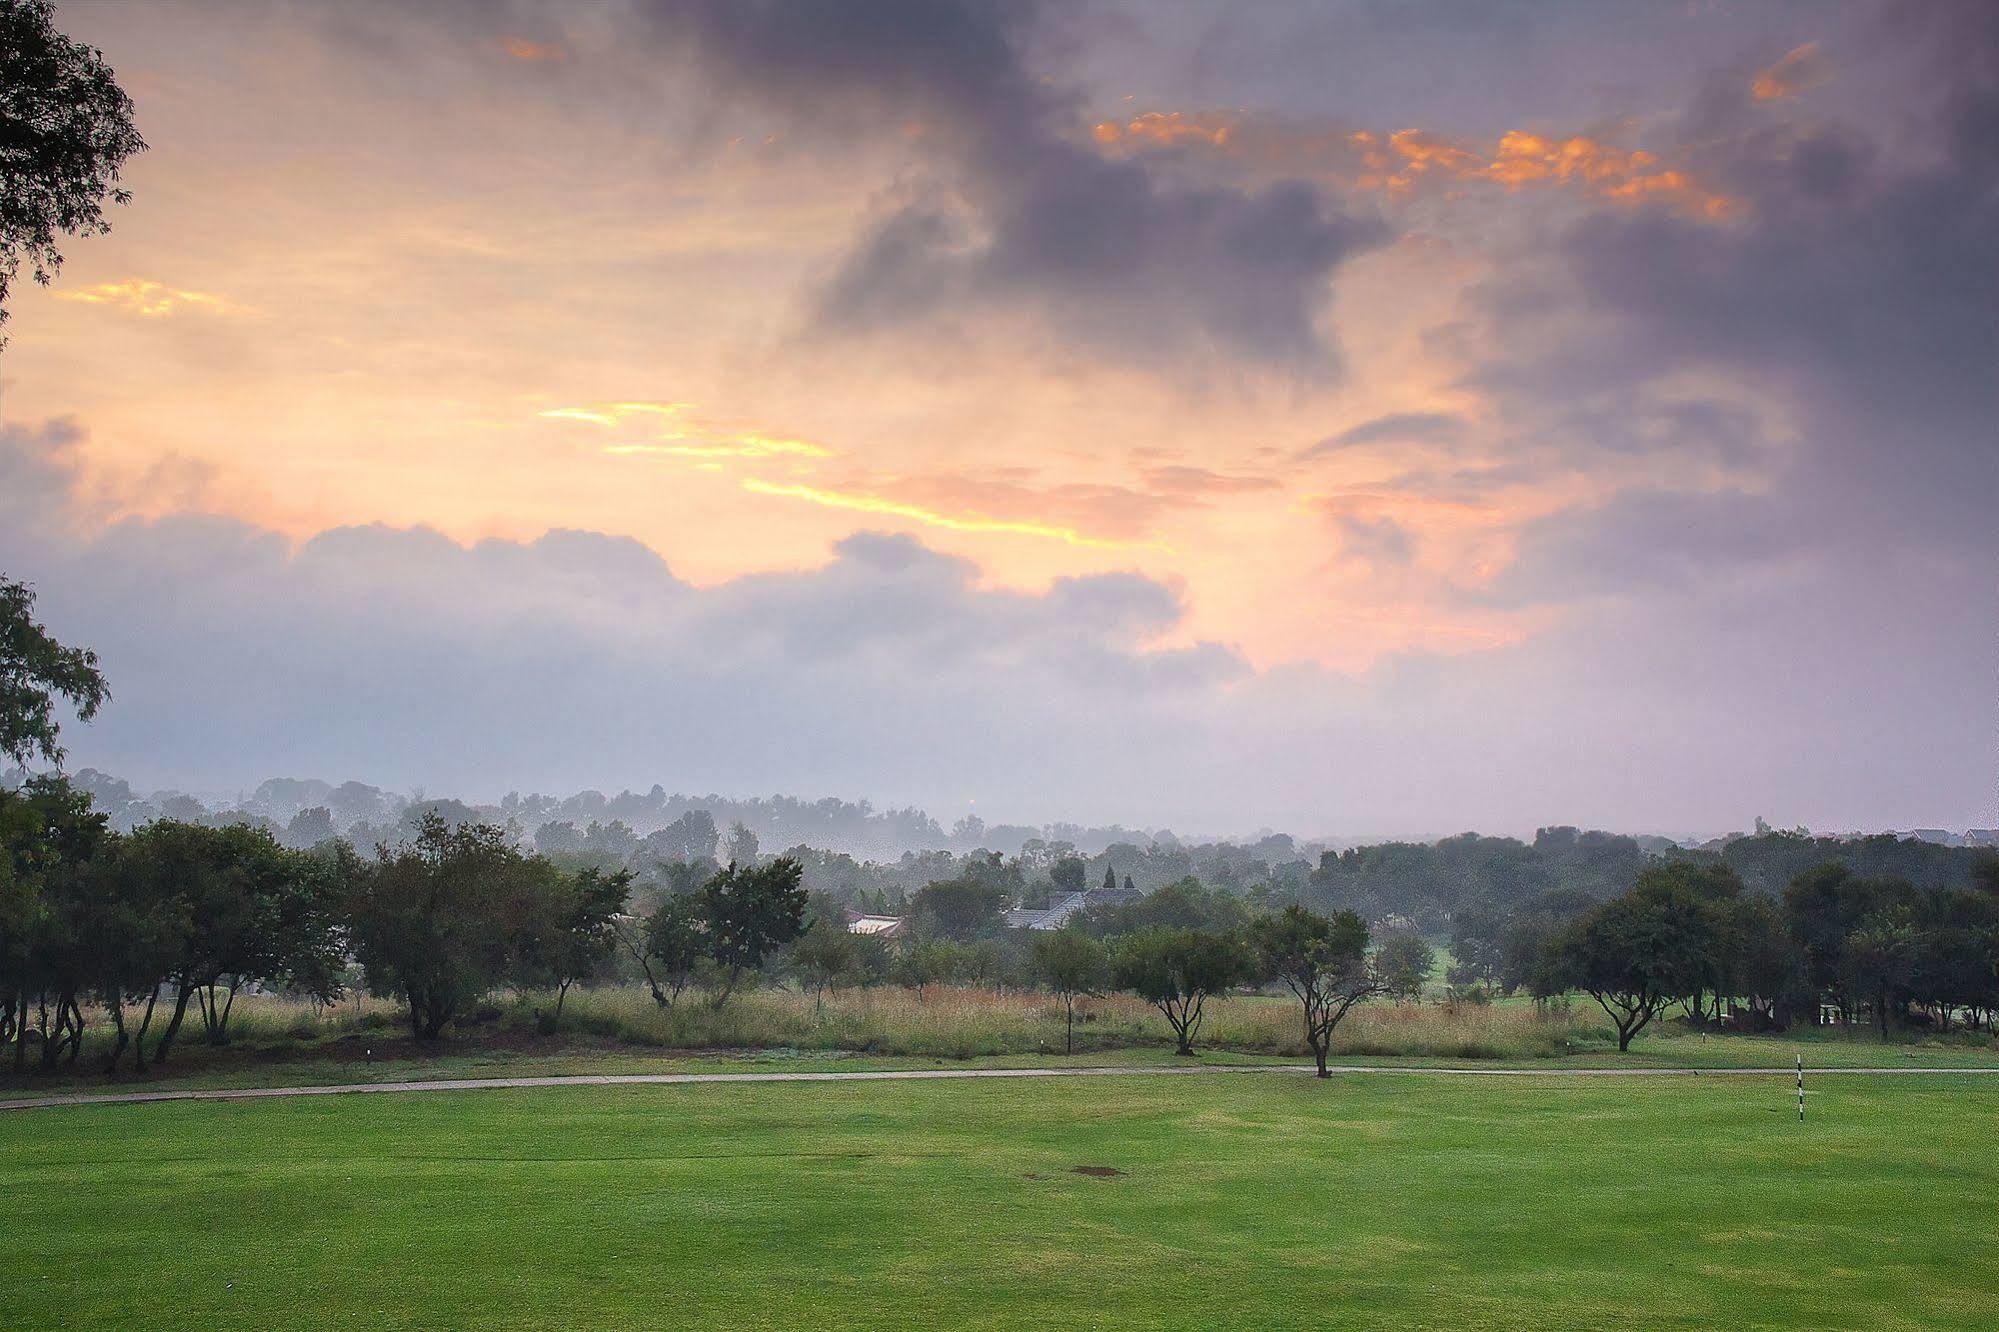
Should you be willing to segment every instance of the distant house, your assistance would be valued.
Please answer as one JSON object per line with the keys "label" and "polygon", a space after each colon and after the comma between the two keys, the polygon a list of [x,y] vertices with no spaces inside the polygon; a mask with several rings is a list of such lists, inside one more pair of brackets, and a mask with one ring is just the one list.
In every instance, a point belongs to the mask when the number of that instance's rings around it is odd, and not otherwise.
{"label": "distant house", "polygon": [[1015,908],[1005,913],[1005,922],[1009,927],[1036,930],[1053,930],[1062,928],[1083,911],[1093,907],[1120,904],[1141,898],[1144,894],[1135,889],[1101,888],[1066,894],[1046,908]]}
{"label": "distant house", "polygon": [[851,934],[893,940],[905,937],[908,931],[907,918],[881,915],[860,915],[849,920],[847,928]]}

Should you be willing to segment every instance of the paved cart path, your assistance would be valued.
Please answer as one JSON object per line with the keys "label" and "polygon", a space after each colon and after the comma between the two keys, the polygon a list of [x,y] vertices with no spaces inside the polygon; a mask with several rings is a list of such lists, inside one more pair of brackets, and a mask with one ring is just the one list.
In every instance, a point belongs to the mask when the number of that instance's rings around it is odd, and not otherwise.
{"label": "paved cart path", "polygon": [[[216,1101],[384,1093],[409,1093],[590,1086],[899,1081],[950,1079],[1134,1076],[1193,1076],[1244,1073],[1307,1075],[1312,1065],[1103,1066],[852,1071],[564,1075],[425,1080],[226,1089],[197,1089],[67,1094],[0,1100],[0,1111],[170,1101]],[[1329,1068],[1335,1074],[1510,1078],[1796,1076],[1793,1066],[1758,1068],[1578,1068],[1340,1065]],[[1806,1068],[1807,1076],[1999,1075],[1999,1067],[1892,1067]]]}

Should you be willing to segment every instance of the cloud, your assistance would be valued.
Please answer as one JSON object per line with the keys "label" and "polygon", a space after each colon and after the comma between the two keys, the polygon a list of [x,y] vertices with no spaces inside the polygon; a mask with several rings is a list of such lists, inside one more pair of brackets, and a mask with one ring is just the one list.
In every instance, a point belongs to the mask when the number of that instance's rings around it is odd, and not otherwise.
{"label": "cloud", "polygon": [[1343,556],[1360,562],[1375,570],[1404,567],[1412,562],[1415,552],[1414,543],[1409,531],[1390,517],[1368,518],[1356,513],[1346,512],[1334,514],[1334,521],[1341,535]]}
{"label": "cloud", "polygon": [[1121,541],[1087,535],[1071,527],[1025,519],[998,518],[976,513],[944,513],[921,505],[874,494],[836,491],[800,484],[770,482],[757,478],[744,478],[741,488],[753,494],[798,500],[828,508],[906,519],[925,526],[958,532],[1022,536],[1057,541],[1070,546],[1108,550],[1146,548],[1159,549],[1158,543]]}
{"label": "cloud", "polygon": [[[0,569],[35,582],[51,629],[100,651],[117,703],[64,735],[74,759],[149,785],[225,794],[289,772],[494,799],[509,787],[837,793],[926,806],[948,822],[974,796],[987,817],[1164,823],[1192,833],[1281,826],[1307,833],[1432,833],[1463,826],[1526,832],[1549,821],[1692,832],[1738,825],[1752,813],[1842,827],[1974,822],[1989,755],[1965,721],[1990,693],[1989,627],[1966,614],[1939,626],[1895,562],[1847,585],[1848,614],[1831,616],[1811,598],[1751,596],[1744,580],[1678,582],[1518,645],[1463,658],[1409,654],[1360,677],[1300,666],[1256,673],[1223,644],[1182,642],[1185,608],[1173,587],[1133,573],[1059,579],[1037,594],[982,586],[978,568],[901,536],[865,532],[840,542],[822,566],[691,587],[639,542],[589,531],[463,544],[422,528],[342,526],[297,544],[257,525],[195,512],[107,523],[91,515],[75,426],[0,431],[0,479],[0,520]],[[1933,573],[1936,593],[1965,606],[1987,591],[1984,569]],[[1867,761],[1855,762],[1851,699],[1869,697]]]}
{"label": "cloud", "polygon": [[1831,79],[1830,65],[1816,43],[1807,43],[1792,50],[1770,66],[1759,71],[1751,82],[1751,95],[1758,102],[1785,101],[1794,100],[1803,93],[1826,83]]}
{"label": "cloud", "polygon": [[111,307],[146,318],[159,318],[190,311],[215,315],[246,313],[243,308],[218,296],[203,292],[174,288],[154,280],[134,278],[116,282],[106,282],[83,288],[59,290],[54,294],[58,300]]}
{"label": "cloud", "polygon": [[1488,143],[1460,140],[1416,127],[1386,131],[1298,121],[1242,111],[1148,112],[1126,121],[1102,121],[1093,130],[1094,141],[1115,158],[1140,161],[1152,156],[1213,158],[1262,175],[1304,175],[1356,191],[1379,193],[1396,200],[1410,200],[1473,185],[1498,186],[1511,193],[1531,188],[1565,188],[1599,201],[1629,205],[1657,203],[1693,216],[1719,221],[1731,215],[1736,203],[1657,151],[1619,146],[1595,135],[1510,130]]}
{"label": "cloud", "polygon": [[1206,496],[1261,492],[1282,488],[1276,478],[1265,476],[1223,474],[1206,468],[1184,465],[1165,465],[1146,469],[1141,477],[1148,490],[1180,500],[1198,502]]}
{"label": "cloud", "polygon": [[565,58],[565,52],[558,44],[533,40],[525,37],[509,35],[503,38],[501,44],[505,53],[514,59],[526,62],[540,62],[559,61]]}
{"label": "cloud", "polygon": [[[1742,133],[1718,141],[1710,160],[1746,191],[1751,215],[1727,228],[1704,227],[1667,215],[1590,217],[1563,237],[1558,250],[1579,320],[1572,336],[1542,343],[1520,329],[1534,384],[1591,381],[1613,411],[1619,394],[1633,402],[1669,383],[1724,379],[1747,385],[1762,412],[1782,417],[1796,440],[1768,478],[1771,508],[1798,542],[1837,528],[1845,546],[1913,543],[1990,557],[1996,549],[1987,496],[1999,492],[1999,451],[1992,447],[1992,422],[1999,405],[1999,321],[1992,316],[1999,274],[1999,10],[1981,6],[1936,6],[1928,21],[1896,36],[1928,70],[1932,98],[1916,130],[1930,148],[1922,154],[1896,152],[1901,127],[1808,124],[1781,135]],[[1753,453],[1758,432],[1724,410],[1692,432]]]}
{"label": "cloud", "polygon": [[694,405],[686,402],[615,402],[587,406],[550,408],[536,413],[541,418],[617,429],[630,423],[651,427],[646,442],[625,442],[603,446],[604,453],[615,456],[657,456],[697,460],[786,458],[825,459],[837,456],[837,450],[811,441],[733,428],[685,415]]}
{"label": "cloud", "polygon": [[501,784],[596,784],[643,770],[697,789],[787,789],[1025,794],[1078,734],[1110,754],[1128,729],[1132,754],[1192,696],[1209,697],[1247,672],[1239,656],[1215,644],[1161,642],[1184,625],[1178,592],[1135,573],[1057,579],[1041,594],[980,587],[976,567],[896,535],[850,536],[816,569],[746,576],[704,590],[681,581],[644,545],[601,533],[555,530],[529,541],[456,542],[432,530],[372,525],[327,529],[298,544],[241,520],[189,513],[103,524],[76,507],[69,524],[31,529],[20,520],[86,504],[74,426],[0,433],[0,476],[17,483],[0,488],[0,569],[37,582],[48,621],[60,635],[97,647],[117,690],[118,710],[75,736],[77,758],[149,781],[207,790],[278,771],[336,771],[471,793]]}
{"label": "cloud", "polygon": [[1111,160],[1073,135],[1075,95],[1030,71],[1024,53],[1036,7],[964,1],[870,5],[860,11],[809,4],[713,2],[647,6],[655,32],[721,87],[741,90],[806,124],[854,130],[921,125],[935,173],[915,197],[889,201],[833,275],[817,306],[820,328],[850,332],[898,328],[976,309],[1021,310],[1049,320],[1061,334],[1119,359],[1146,365],[1214,351],[1326,373],[1335,363],[1316,326],[1329,280],[1346,259],[1386,238],[1378,222],[1342,210],[1311,184],[1285,180],[1255,189],[1195,185],[1156,175],[1141,162]]}
{"label": "cloud", "polygon": [[1306,448],[1298,456],[1302,459],[1322,457],[1354,446],[1383,443],[1412,443],[1444,446],[1456,443],[1464,436],[1466,421],[1455,413],[1394,413],[1363,422]]}

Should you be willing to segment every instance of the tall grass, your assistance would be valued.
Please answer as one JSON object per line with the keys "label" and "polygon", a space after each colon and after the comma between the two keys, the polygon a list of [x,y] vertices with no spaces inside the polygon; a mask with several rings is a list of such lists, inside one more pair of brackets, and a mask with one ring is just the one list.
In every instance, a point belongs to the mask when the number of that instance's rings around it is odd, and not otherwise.
{"label": "tall grass", "polygon": [[[769,989],[740,994],[719,1010],[693,994],[664,1011],[640,988],[571,992],[559,1027],[608,1040],[669,1049],[789,1048],[957,1058],[985,1055],[1056,1053],[1064,1049],[1064,1014],[1060,1001],[1038,993],[971,987],[932,987],[921,993],[891,986],[833,992],[821,1002],[796,992]],[[1355,1009],[1337,1033],[1334,1050],[1341,1055],[1404,1055],[1494,1059],[1552,1057],[1603,1041],[1608,1030],[1574,1015],[1533,1009],[1380,1004]],[[1307,1055],[1298,1005],[1273,996],[1237,996],[1210,1002],[1201,1041],[1208,1048],[1292,1056]],[[1074,1039],[1078,1051],[1171,1045],[1171,1030],[1154,1008],[1130,995],[1081,1000]],[[518,1001],[547,1013],[545,999]]]}
{"label": "tall grass", "polygon": [[[940,1058],[1061,1053],[1064,1048],[1064,1012],[1059,1000],[1045,994],[968,986],[934,986],[920,992],[891,985],[841,990],[818,999],[790,989],[741,990],[719,1009],[692,989],[670,1009],[660,1008],[642,986],[571,990],[558,1020],[552,993],[509,993],[493,996],[460,1015],[446,1047],[482,1046],[545,1049],[579,1043],[679,1051],[797,1050]],[[1582,1015],[1518,1006],[1379,1005],[1357,1007],[1336,1032],[1335,1055],[1394,1055],[1484,1059],[1543,1059],[1605,1044],[1609,1028]],[[271,996],[243,996],[236,1005],[226,1048],[206,1046],[199,1029],[184,1030],[172,1063],[183,1071],[246,1058],[276,1060],[333,1054],[358,1058],[364,1048],[410,1052],[405,1011],[394,1001],[359,996],[325,1007]],[[1199,1044],[1205,1049],[1300,1057],[1306,1054],[1298,1005],[1279,996],[1237,996],[1210,1001]],[[1076,1052],[1172,1046],[1172,1032],[1154,1008],[1130,995],[1079,1000],[1075,1028]],[[108,1024],[96,1021],[76,1069],[94,1071],[109,1047]]]}

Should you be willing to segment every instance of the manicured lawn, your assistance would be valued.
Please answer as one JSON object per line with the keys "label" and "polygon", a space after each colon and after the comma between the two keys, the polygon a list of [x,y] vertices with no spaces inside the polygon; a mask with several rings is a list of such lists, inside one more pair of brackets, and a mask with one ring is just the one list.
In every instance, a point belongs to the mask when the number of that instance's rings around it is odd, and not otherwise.
{"label": "manicured lawn", "polygon": [[1233,1074],[1181,1078],[562,1089],[78,1108],[0,1115],[5,1326],[374,1327],[1538,1327],[1991,1327],[1999,1307],[1999,1084],[1978,1077],[1823,1078],[1802,1127],[1782,1078],[1469,1080]]}

